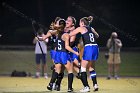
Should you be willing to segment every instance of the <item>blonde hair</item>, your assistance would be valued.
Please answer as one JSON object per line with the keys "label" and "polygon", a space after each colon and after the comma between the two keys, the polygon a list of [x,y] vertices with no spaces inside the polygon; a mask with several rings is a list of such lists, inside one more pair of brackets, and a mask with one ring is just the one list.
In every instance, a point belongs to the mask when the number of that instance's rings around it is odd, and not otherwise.
{"label": "blonde hair", "polygon": [[89,26],[92,21],[93,21],[93,16],[88,16],[90,17],[84,17],[79,20],[85,23],[84,24],[84,25]]}

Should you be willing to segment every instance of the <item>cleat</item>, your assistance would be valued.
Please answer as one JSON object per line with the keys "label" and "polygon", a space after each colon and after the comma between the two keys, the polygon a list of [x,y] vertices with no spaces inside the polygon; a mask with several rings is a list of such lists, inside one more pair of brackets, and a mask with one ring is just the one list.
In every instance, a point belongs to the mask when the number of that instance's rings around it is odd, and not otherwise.
{"label": "cleat", "polygon": [[98,91],[98,85],[96,83],[94,86],[94,91]]}
{"label": "cleat", "polygon": [[53,82],[52,90],[56,90],[55,89],[56,84],[54,83]]}
{"label": "cleat", "polygon": [[55,88],[56,91],[60,91],[60,86],[58,85],[56,85]]}
{"label": "cleat", "polygon": [[79,91],[81,92],[90,92],[90,88],[88,86],[84,87],[84,88]]}
{"label": "cleat", "polygon": [[52,91],[53,85],[52,83],[49,83],[49,86],[48,84],[47,89]]}
{"label": "cleat", "polygon": [[73,92],[73,88],[68,88],[68,91],[66,92]]}

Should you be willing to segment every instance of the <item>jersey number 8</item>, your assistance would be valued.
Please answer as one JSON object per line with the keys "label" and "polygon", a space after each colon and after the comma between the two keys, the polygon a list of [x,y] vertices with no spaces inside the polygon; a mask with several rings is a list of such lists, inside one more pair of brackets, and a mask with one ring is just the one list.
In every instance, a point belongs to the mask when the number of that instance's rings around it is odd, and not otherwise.
{"label": "jersey number 8", "polygon": [[90,41],[92,42],[96,41],[94,39],[94,37],[93,33],[89,33]]}

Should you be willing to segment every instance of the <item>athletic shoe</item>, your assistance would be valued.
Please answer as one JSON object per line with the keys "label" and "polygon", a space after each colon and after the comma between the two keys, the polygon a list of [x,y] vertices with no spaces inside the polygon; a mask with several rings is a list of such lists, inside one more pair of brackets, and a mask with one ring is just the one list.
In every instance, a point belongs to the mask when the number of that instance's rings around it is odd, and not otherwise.
{"label": "athletic shoe", "polygon": [[96,83],[94,86],[94,91],[98,91],[98,85]]}
{"label": "athletic shoe", "polygon": [[55,89],[56,84],[54,83],[53,82],[52,90],[56,90]]}
{"label": "athletic shoe", "polygon": [[49,83],[48,87],[47,85],[47,89],[52,91],[53,84],[52,83]]}
{"label": "athletic shoe", "polygon": [[60,86],[59,85],[55,85],[55,89],[56,91],[60,91]]}
{"label": "athletic shoe", "polygon": [[90,88],[88,86],[84,87],[84,88],[79,91],[81,92],[90,92]]}
{"label": "athletic shoe", "polygon": [[68,88],[68,91],[66,92],[73,92],[73,88]]}
{"label": "athletic shoe", "polygon": [[48,76],[46,75],[43,77],[46,79],[48,79]]}

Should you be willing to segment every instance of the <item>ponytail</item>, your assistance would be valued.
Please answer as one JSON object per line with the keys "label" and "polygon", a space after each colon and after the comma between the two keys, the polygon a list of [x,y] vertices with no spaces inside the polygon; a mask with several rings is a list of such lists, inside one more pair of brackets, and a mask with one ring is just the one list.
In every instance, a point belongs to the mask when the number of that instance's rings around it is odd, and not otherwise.
{"label": "ponytail", "polygon": [[93,21],[93,17],[91,16],[87,17],[84,17],[80,19],[83,23],[84,22],[85,25],[88,26],[89,26],[92,21]]}

